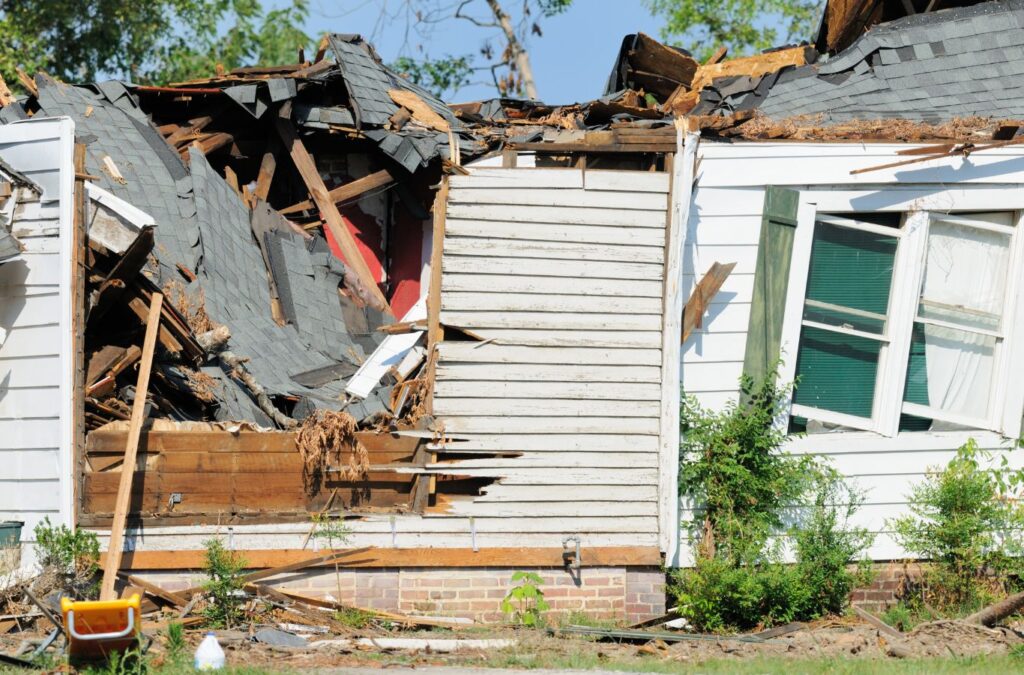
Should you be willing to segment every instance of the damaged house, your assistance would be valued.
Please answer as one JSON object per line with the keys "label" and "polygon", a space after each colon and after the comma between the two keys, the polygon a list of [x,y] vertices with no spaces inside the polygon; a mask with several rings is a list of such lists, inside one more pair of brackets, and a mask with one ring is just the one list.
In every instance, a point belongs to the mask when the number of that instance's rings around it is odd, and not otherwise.
{"label": "damaged house", "polygon": [[339,552],[347,602],[370,608],[494,619],[514,570],[542,571],[553,608],[639,621],[664,613],[663,565],[686,562],[677,489],[680,390],[715,408],[736,397],[740,373],[763,374],[782,354],[785,381],[801,377],[788,421],[791,451],[828,454],[869,493],[860,517],[880,535],[871,554],[880,561],[903,555],[884,534],[884,521],[901,512],[909,485],[971,437],[998,449],[1020,434],[1024,389],[1010,375],[1022,366],[1019,220],[1023,161],[1015,138],[1024,103],[1012,84],[1024,65],[1020,2],[989,2],[907,15],[915,3],[830,2],[816,43],[705,64],[639,33],[625,38],[603,98],[567,106],[503,99],[448,106],[389,70],[359,36],[327,35],[311,62],[241,69],[160,88],[113,82],[75,87],[38,74],[31,96],[0,108],[0,426],[5,465],[0,515],[33,526],[43,518],[93,529],[120,554],[119,569],[167,589],[187,588],[202,565],[204,540],[220,535],[255,568],[285,568],[276,587],[313,596],[335,589],[333,562],[311,530],[314,514],[343,518],[352,535]]}

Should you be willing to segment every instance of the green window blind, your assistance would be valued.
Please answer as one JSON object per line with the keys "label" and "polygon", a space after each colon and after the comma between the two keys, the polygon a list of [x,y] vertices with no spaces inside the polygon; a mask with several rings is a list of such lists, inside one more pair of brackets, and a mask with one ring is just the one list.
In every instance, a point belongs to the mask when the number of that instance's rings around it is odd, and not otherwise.
{"label": "green window blind", "polygon": [[[796,371],[798,380],[794,403],[865,418],[872,417],[880,351],[883,345],[897,241],[895,237],[819,221],[815,225]],[[856,330],[863,336],[849,333]]]}

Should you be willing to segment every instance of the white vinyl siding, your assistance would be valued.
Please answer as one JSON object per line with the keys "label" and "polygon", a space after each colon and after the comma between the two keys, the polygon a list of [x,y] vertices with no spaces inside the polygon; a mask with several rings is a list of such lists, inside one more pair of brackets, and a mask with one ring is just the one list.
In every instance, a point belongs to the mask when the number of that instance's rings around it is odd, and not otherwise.
{"label": "white vinyl siding", "polygon": [[[447,326],[466,329],[486,342],[450,340],[440,344],[434,403],[435,416],[449,435],[468,440],[445,444],[444,451],[461,455],[446,471],[497,479],[480,498],[452,504],[450,516],[427,517],[431,520],[472,517],[481,536],[481,524],[503,522],[509,543],[527,540],[543,546],[560,546],[563,537],[577,533],[587,545],[654,546],[658,544],[658,499],[665,235],[670,177],[664,173],[592,171],[565,169],[476,169],[472,175],[451,177],[442,268],[441,322]],[[475,453],[520,452],[518,457],[473,459]],[[548,537],[531,536],[543,522],[558,523]]]}
{"label": "white vinyl siding", "polygon": [[[822,213],[869,213],[873,211],[1012,211],[1024,208],[1021,188],[1024,183],[1024,151],[1018,147],[1002,148],[962,158],[944,159],[853,175],[850,171],[900,160],[896,152],[912,147],[904,144],[812,143],[703,143],[698,151],[700,164],[691,202],[683,252],[686,296],[714,262],[738,264],[712,302],[700,328],[696,329],[682,348],[681,379],[685,394],[696,396],[703,406],[718,410],[736,397],[746,348],[746,336],[766,185],[797,188]],[[921,481],[929,467],[945,464],[968,438],[975,437],[981,447],[1006,451],[1011,443],[992,432],[976,430],[940,432],[903,432],[889,438],[872,432],[852,431],[810,435],[788,442],[789,451],[815,453],[828,457],[867,494],[867,503],[856,518],[879,536],[869,554],[876,559],[895,559],[904,555],[886,530],[885,521],[907,511],[906,496],[913,485]],[[791,366],[796,357],[796,343],[783,343],[783,357]],[[1024,383],[1012,381],[1007,397],[1019,396]],[[1009,372],[1021,372],[1019,359],[1005,365]],[[1014,415],[1019,422],[1024,411],[1018,406]]]}
{"label": "white vinyl siding", "polygon": [[[26,188],[17,188],[11,199],[17,199],[11,230],[25,248],[20,257],[0,266],[0,519],[24,521],[23,541],[33,541],[33,527],[46,516],[56,524],[72,523],[71,351],[70,298],[70,240],[72,228],[73,154],[73,125],[70,120],[48,119],[0,126],[0,158],[41,187],[42,196]],[[22,568],[30,568],[34,559],[30,546],[23,553]]]}

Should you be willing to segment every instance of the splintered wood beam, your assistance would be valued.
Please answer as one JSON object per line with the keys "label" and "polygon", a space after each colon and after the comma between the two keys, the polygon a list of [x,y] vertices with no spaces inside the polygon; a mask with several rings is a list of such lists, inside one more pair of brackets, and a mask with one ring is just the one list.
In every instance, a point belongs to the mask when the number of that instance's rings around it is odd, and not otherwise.
{"label": "splintered wood beam", "polygon": [[329,46],[329,37],[325,34],[321,39],[318,45],[318,48],[314,60],[314,64],[320,62],[324,59],[327,50]]}
{"label": "splintered wood beam", "polygon": [[[346,202],[361,196],[371,190],[388,185],[396,179],[387,169],[383,169],[335,188],[328,192],[329,199],[336,205]],[[316,206],[312,200],[306,200],[280,210],[281,215],[286,215],[310,209]]]}
{"label": "splintered wood beam", "polygon": [[715,262],[697,285],[688,300],[683,311],[681,343],[685,343],[694,328],[700,327],[702,318],[708,306],[736,265],[736,263],[723,264]]}
{"label": "splintered wood beam", "polygon": [[13,94],[10,90],[5,80],[0,75],[0,107],[5,107],[16,100]]}
{"label": "splintered wood beam", "polygon": [[724,59],[728,52],[728,47],[722,46],[717,49],[707,60],[703,65],[706,66],[712,65],[718,63]]}
{"label": "splintered wood beam", "polygon": [[376,301],[376,309],[391,312],[390,306],[359,249],[355,236],[350,232],[320,175],[315,163],[297,134],[290,120],[278,116],[276,120],[277,129],[284,146],[288,151],[312,198],[322,215],[348,266],[355,272],[357,277]]}
{"label": "splintered wood beam", "polygon": [[[128,437],[123,466],[128,469],[136,466],[139,443],[145,415],[147,395],[158,330],[160,323],[163,295],[154,292],[148,315],[138,378],[135,391]],[[123,551],[125,525],[131,497],[134,471],[130,470],[122,470],[120,479],[102,580],[100,600],[112,600],[117,598],[114,589]]]}
{"label": "splintered wood beam", "polygon": [[38,88],[33,78],[20,68],[16,68],[16,71],[19,81],[32,96],[38,98],[39,93]]}
{"label": "splintered wood beam", "polygon": [[186,138],[203,130],[213,120],[212,116],[204,116],[189,120],[188,124],[179,128],[166,137],[166,142],[173,147]]}
{"label": "splintered wood beam", "polygon": [[267,151],[264,155],[262,159],[256,183],[254,195],[261,200],[266,201],[269,192],[276,168],[276,157],[272,151]]}

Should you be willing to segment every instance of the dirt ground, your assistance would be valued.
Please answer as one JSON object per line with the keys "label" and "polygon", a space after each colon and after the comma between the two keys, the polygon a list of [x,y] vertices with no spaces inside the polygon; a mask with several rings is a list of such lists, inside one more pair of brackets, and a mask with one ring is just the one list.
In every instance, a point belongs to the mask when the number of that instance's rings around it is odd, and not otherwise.
{"label": "dirt ground", "polygon": [[[758,644],[725,638],[709,640],[697,639],[671,643],[655,641],[644,644],[615,643],[584,636],[553,636],[544,631],[501,628],[471,628],[455,631],[387,631],[371,627],[339,640],[336,636],[314,636],[306,647],[275,647],[250,641],[243,633],[222,641],[232,667],[281,670],[309,670],[337,668],[405,666],[412,667],[494,667],[505,668],[558,667],[599,668],[605,664],[627,669],[631,664],[676,663],[682,666],[722,660],[791,659],[836,659],[881,660],[1005,656],[1024,643],[1024,635],[1005,627],[990,629],[949,620],[922,624],[899,640],[882,637],[876,629],[853,618],[821,621],[799,631]],[[429,648],[404,649],[357,642],[359,637],[375,640],[393,637],[434,640],[512,640],[514,645],[500,648],[472,646],[444,654]],[[162,649],[158,640],[152,651],[158,666]],[[196,645],[203,632],[193,630],[188,637]]]}

